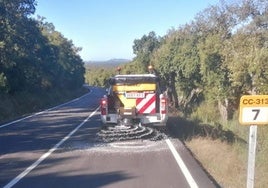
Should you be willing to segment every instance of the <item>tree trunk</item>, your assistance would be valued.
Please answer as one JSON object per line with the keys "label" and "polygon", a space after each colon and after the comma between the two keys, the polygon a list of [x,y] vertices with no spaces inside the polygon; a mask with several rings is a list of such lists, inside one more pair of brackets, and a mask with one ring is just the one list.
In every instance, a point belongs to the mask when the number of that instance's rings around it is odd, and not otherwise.
{"label": "tree trunk", "polygon": [[171,91],[172,97],[171,95],[171,100],[173,103],[176,109],[177,108],[178,108],[179,105],[177,104],[179,103],[178,100],[178,96],[175,85],[175,73],[171,73],[170,77],[169,86]]}
{"label": "tree trunk", "polygon": [[232,118],[233,114],[233,109],[231,108],[230,101],[226,98],[223,102],[219,100],[218,101],[218,107],[221,117],[224,121],[226,121]]}

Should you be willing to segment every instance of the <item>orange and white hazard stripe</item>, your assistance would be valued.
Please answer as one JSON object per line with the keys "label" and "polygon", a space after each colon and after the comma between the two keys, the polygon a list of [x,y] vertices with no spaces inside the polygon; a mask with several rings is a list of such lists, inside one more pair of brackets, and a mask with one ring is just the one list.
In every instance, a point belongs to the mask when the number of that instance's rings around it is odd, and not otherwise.
{"label": "orange and white hazard stripe", "polygon": [[145,98],[140,98],[136,99],[136,105],[137,113],[140,114],[152,114],[156,113],[156,94],[154,93],[149,93],[145,95]]}

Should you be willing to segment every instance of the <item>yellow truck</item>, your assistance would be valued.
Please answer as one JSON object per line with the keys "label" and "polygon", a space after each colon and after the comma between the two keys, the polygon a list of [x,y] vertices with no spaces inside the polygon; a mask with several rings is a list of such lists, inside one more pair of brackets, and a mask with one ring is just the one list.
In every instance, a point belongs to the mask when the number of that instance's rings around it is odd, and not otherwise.
{"label": "yellow truck", "polygon": [[132,74],[128,75],[117,75],[109,79],[109,87],[106,94],[101,100],[100,109],[101,115],[101,119],[104,124],[109,126],[118,125],[132,125],[137,124],[142,125],[165,126],[168,118],[167,114],[168,112],[168,102],[167,98],[165,94],[161,92],[160,88],[159,77],[153,74]]}

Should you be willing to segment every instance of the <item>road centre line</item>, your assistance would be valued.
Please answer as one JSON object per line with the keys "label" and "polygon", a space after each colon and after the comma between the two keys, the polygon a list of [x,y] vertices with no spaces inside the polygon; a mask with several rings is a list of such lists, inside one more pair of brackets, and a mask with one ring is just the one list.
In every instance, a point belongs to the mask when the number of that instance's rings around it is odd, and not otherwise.
{"label": "road centre line", "polygon": [[179,154],[170,140],[171,139],[167,139],[165,140],[175,159],[177,163],[185,177],[187,181],[191,188],[198,188],[198,186],[185,164]]}
{"label": "road centre line", "polygon": [[40,164],[43,161],[49,156],[56,150],[67,140],[80,128],[94,115],[96,114],[99,109],[99,107],[93,112],[81,123],[72,131],[59,142],[52,148],[47,152],[44,154],[36,161],[30,166],[21,173],[7,184],[3,187],[6,188],[10,188],[20,181],[23,177],[24,177]]}
{"label": "road centre line", "polygon": [[31,115],[17,120],[1,125],[0,124],[0,129],[16,123],[30,118],[44,113],[55,109],[60,107],[74,102],[90,94],[91,92],[90,90],[90,92],[80,97],[67,102],[51,108],[45,110],[40,112],[35,113]]}

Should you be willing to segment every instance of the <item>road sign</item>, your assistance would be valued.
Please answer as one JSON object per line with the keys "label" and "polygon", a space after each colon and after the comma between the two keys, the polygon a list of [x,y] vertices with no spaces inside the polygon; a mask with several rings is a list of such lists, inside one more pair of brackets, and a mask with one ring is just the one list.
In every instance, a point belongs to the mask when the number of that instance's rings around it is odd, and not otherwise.
{"label": "road sign", "polygon": [[239,120],[240,124],[245,125],[250,125],[249,140],[248,161],[247,183],[247,188],[253,188],[254,186],[255,161],[256,152],[257,136],[257,125],[261,125],[268,124],[268,95],[245,95],[240,98],[240,107]]}
{"label": "road sign", "polygon": [[268,95],[245,95],[241,97],[240,102],[240,107],[239,120],[240,124],[245,125],[261,125],[268,124]]}

